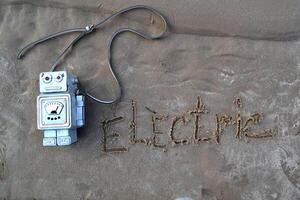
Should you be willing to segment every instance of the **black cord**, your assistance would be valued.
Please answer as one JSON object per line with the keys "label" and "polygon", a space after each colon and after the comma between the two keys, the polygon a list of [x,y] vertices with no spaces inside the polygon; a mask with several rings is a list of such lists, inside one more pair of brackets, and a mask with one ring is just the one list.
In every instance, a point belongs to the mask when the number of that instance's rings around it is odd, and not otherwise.
{"label": "black cord", "polygon": [[121,10],[104,19],[95,25],[87,26],[84,28],[79,28],[67,29],[44,37],[27,45],[20,50],[17,56],[18,59],[22,59],[28,51],[37,45],[54,38],[71,33],[76,33],[76,32],[80,33],[63,51],[56,59],[51,66],[50,71],[54,71],[58,64],[74,45],[81,39],[87,35],[99,29],[104,24],[111,19],[126,12],[134,10],[141,9],[148,10],[153,13],[160,17],[163,23],[164,29],[160,34],[156,35],[149,35],[145,33],[129,28],[123,28],[119,29],[113,33],[108,44],[108,66],[111,73],[118,87],[118,94],[114,99],[110,100],[101,100],[86,92],[84,93],[90,98],[99,103],[109,104],[114,102],[118,100],[121,96],[121,87],[117,78],[112,68],[112,44],[115,38],[122,33],[127,32],[136,34],[145,39],[152,40],[159,39],[164,36],[168,29],[168,25],[166,20],[162,14],[153,8],[143,5],[135,5],[137,6],[132,6]]}

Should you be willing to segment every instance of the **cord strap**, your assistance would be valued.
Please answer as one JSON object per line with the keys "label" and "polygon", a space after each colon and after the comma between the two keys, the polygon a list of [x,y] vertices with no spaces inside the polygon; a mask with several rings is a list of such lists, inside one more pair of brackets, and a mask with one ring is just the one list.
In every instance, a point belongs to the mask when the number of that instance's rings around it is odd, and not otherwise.
{"label": "cord strap", "polygon": [[164,16],[159,12],[153,8],[148,6],[142,5],[138,5],[134,6],[128,7],[117,12],[104,19],[98,23],[94,25],[87,26],[84,28],[76,28],[68,29],[48,35],[40,39],[26,45],[18,52],[17,57],[18,59],[22,59],[28,51],[37,45],[60,36],[72,33],[79,33],[62,52],[56,59],[50,68],[50,72],[55,71],[57,66],[68,52],[71,50],[76,43],[89,34],[98,30],[108,21],[124,13],[134,10],[142,9],[147,10],[158,16],[162,20],[163,24],[163,30],[160,34],[156,35],[149,35],[143,32],[134,29],[128,28],[122,28],[115,31],[112,35],[109,41],[108,46],[108,67],[116,83],[118,88],[118,92],[115,98],[108,100],[102,100],[95,97],[89,93],[84,92],[88,97],[95,101],[99,103],[110,104],[118,100],[121,96],[121,87],[119,82],[113,70],[112,63],[112,48],[114,39],[121,34],[125,32],[129,32],[137,35],[145,39],[149,40],[153,40],[162,38],[166,33],[168,29],[168,25],[166,20]]}

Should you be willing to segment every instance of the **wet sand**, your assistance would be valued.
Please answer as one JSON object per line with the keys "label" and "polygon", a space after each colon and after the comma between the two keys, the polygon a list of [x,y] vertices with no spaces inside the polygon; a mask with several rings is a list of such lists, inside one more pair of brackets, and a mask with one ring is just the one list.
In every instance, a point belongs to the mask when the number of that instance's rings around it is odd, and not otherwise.
{"label": "wet sand", "polygon": [[[175,199],[181,197],[189,197],[193,199],[224,199],[228,200],[271,199],[299,199],[299,164],[300,102],[300,48],[298,39],[300,18],[298,2],[294,1],[225,1],[221,3],[217,1],[172,1],[137,2],[128,0],[110,2],[86,1],[17,1],[5,0],[0,3],[0,198],[12,199]],[[38,93],[38,76],[40,72],[47,71],[56,57],[75,35],[66,36],[40,45],[26,55],[23,60],[16,60],[17,50],[44,35],[68,28],[81,27],[93,23],[119,9],[139,3],[146,3],[161,11],[168,18],[171,28],[165,39],[154,41],[146,41],[132,34],[124,34],[114,42],[113,55],[114,69],[121,82],[123,95],[118,103],[111,105],[99,105],[88,99],[86,109],[86,126],[79,130],[79,140],[76,144],[62,148],[45,148],[41,147],[42,135],[36,128],[36,97]],[[83,87],[97,97],[108,98],[115,96],[116,86],[107,67],[107,43],[113,31],[120,27],[131,27],[155,33],[160,31],[161,23],[147,12],[139,11],[116,19],[98,32],[81,41],[57,68],[77,75]],[[227,114],[235,118],[239,112],[245,120],[255,113],[263,113],[264,119],[250,130],[254,133],[271,128],[274,135],[270,138],[236,138],[236,123],[225,128],[218,145],[215,141],[173,146],[168,144],[167,152],[148,144],[130,144],[128,126],[132,119],[131,100],[137,101],[137,133],[140,138],[152,137],[151,113],[145,107],[170,117],[157,123],[157,127],[162,133],[160,143],[168,143],[171,123],[174,117],[187,116],[187,126],[179,123],[175,134],[179,138],[191,137],[194,130],[193,117],[186,113],[195,107],[199,95],[208,110],[206,114],[201,115],[201,135],[208,136],[215,127],[215,114]],[[102,153],[103,132],[101,122],[121,115],[125,119],[111,127],[120,133],[119,139],[107,145],[128,147],[128,153]],[[243,105],[239,109],[233,102],[236,97],[241,97]]]}

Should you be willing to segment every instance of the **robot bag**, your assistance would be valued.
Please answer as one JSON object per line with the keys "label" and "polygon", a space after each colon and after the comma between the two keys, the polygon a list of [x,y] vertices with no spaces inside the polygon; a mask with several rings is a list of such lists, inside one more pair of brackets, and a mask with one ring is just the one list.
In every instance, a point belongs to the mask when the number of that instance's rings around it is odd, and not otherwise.
{"label": "robot bag", "polygon": [[44,131],[43,146],[69,145],[70,144],[77,141],[77,128],[84,126],[84,96],[76,94],[78,90],[78,82],[77,78],[69,74],[65,71],[59,71],[57,72],[45,72],[40,74],[39,82],[40,94],[37,98],[37,128]]}
{"label": "robot bag", "polygon": [[[87,26],[84,28],[77,28],[64,30],[47,36],[25,46],[18,54],[18,59],[22,58],[28,50],[39,44],[62,35],[73,33],[80,33],[64,50],[56,59],[49,72],[44,72],[40,73],[39,82],[39,89],[41,94],[37,98],[37,126],[39,130],[43,130],[44,135],[43,142],[43,146],[60,146],[69,145],[77,141],[77,129],[83,126],[85,122],[84,112],[85,96],[86,96],[99,103],[109,104],[118,100],[121,96],[121,88],[117,78],[112,70],[111,57],[112,42],[116,37],[122,33],[127,32],[133,33],[138,35],[145,39],[152,40],[162,38],[167,31],[167,23],[164,17],[156,10],[150,7],[141,5],[128,7],[113,14],[95,25]],[[101,100],[86,92],[78,87],[79,80],[74,76],[65,71],[55,71],[55,69],[64,56],[79,40],[102,27],[106,22],[115,17],[126,12],[138,9],[145,9],[155,14],[160,17],[164,25],[164,29],[161,34],[152,36],[130,28],[122,28],[115,31],[110,39],[108,46],[108,66],[118,87],[118,94],[113,100]]]}

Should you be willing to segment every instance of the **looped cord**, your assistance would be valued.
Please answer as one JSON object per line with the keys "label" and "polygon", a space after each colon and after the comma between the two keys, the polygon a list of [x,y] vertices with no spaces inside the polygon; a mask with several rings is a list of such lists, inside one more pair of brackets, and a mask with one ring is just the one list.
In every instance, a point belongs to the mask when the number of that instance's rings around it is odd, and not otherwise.
{"label": "looped cord", "polygon": [[113,78],[117,85],[118,89],[116,97],[110,100],[102,100],[95,97],[89,93],[85,92],[83,93],[93,100],[99,103],[108,104],[114,103],[116,101],[121,97],[121,87],[119,82],[113,70],[112,65],[112,45],[115,38],[122,33],[129,32],[137,35],[145,39],[150,40],[160,39],[164,36],[168,29],[168,25],[166,20],[162,14],[153,8],[148,6],[142,5],[135,5],[137,6],[132,6],[121,10],[104,19],[98,23],[94,25],[87,26],[84,28],[78,28],[68,29],[48,35],[38,40],[28,44],[20,50],[17,56],[18,59],[22,59],[28,51],[37,45],[54,38],[71,33],[79,33],[79,35],[74,39],[69,44],[56,59],[51,66],[50,71],[54,71],[57,66],[62,59],[72,48],[76,43],[84,37],[97,30],[104,24],[108,21],[117,16],[130,11],[135,10],[142,9],[147,10],[153,13],[159,17],[162,21],[164,26],[163,30],[160,34],[152,36],[134,29],[128,28],[123,28],[119,29],[113,33],[109,41],[108,46],[108,67],[113,77]]}

